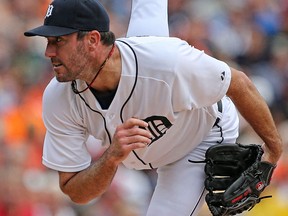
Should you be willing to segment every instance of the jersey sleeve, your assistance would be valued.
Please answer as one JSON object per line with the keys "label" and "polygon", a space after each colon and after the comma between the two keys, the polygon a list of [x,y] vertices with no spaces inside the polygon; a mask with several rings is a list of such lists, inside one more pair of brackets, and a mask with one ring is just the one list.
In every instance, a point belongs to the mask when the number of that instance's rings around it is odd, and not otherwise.
{"label": "jersey sleeve", "polygon": [[177,110],[197,108],[203,107],[210,106],[217,102],[224,97],[229,87],[231,80],[231,71],[229,66],[224,62],[216,59],[204,53],[205,52],[186,45],[180,47],[180,51],[176,58],[174,72],[175,70],[175,79],[173,85],[173,105]]}
{"label": "jersey sleeve", "polygon": [[69,172],[76,172],[87,168],[91,162],[91,157],[86,147],[86,141],[88,137],[85,130],[81,124],[81,119],[75,115],[75,106],[73,106],[73,100],[69,97],[69,93],[71,90],[70,85],[58,83],[56,80],[52,80],[45,90],[43,97],[43,118],[46,129],[47,129],[44,142],[42,162],[47,167],[58,171]]}

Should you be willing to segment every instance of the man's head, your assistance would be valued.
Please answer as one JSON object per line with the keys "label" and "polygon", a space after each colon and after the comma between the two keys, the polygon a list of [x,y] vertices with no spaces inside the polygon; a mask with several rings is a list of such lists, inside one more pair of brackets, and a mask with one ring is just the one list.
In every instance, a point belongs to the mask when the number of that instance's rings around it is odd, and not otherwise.
{"label": "man's head", "polygon": [[26,36],[33,36],[54,37],[66,35],[81,31],[89,31],[96,30],[100,32],[108,32],[110,23],[109,17],[104,7],[100,4],[98,0],[54,0],[48,7],[43,25],[28,31],[23,34]]}

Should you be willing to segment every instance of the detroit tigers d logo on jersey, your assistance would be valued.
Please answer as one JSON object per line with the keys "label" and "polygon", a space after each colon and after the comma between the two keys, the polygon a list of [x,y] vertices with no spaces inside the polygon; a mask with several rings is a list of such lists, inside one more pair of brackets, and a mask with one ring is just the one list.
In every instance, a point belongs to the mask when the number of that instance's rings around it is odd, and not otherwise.
{"label": "detroit tigers d logo on jersey", "polygon": [[166,131],[172,126],[172,123],[164,116],[152,116],[142,120],[146,121],[149,125],[146,129],[147,130],[152,134],[151,142],[149,145],[149,146],[154,142],[161,138],[161,137],[165,135]]}

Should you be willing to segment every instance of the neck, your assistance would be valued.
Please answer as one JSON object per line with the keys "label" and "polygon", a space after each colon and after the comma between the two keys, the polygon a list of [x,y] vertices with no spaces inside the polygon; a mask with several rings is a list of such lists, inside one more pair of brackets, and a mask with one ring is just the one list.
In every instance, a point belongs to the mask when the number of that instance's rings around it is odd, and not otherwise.
{"label": "neck", "polygon": [[91,82],[89,83],[87,83],[87,87],[85,89],[81,90],[80,91],[74,88],[73,91],[77,94],[78,94],[82,93],[90,88],[93,88],[98,89],[94,87],[96,85],[94,84],[97,78],[102,71],[105,66],[113,54],[115,48],[115,44],[113,43],[112,47],[107,56],[100,66],[98,70],[94,76]]}
{"label": "neck", "polygon": [[94,82],[92,83],[91,88],[101,92],[110,91],[112,91],[116,89],[119,83],[121,74],[121,58],[120,53],[116,45],[114,48],[113,54],[109,60],[108,62],[108,60],[100,74]]}

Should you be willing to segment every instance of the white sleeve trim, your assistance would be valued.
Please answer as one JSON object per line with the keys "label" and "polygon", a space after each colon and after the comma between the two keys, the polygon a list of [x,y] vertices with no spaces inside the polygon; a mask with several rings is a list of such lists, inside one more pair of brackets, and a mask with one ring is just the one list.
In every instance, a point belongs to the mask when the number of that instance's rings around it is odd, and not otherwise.
{"label": "white sleeve trim", "polygon": [[85,169],[89,167],[91,163],[91,160],[83,164],[75,166],[66,166],[60,165],[50,162],[43,157],[42,156],[42,161],[43,165],[44,165],[49,168],[57,171],[66,172],[77,172]]}

